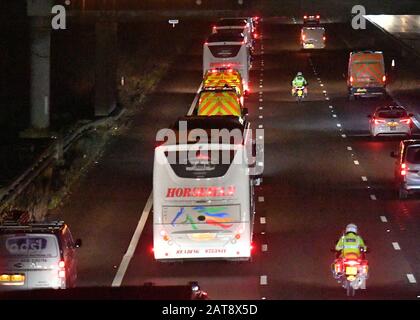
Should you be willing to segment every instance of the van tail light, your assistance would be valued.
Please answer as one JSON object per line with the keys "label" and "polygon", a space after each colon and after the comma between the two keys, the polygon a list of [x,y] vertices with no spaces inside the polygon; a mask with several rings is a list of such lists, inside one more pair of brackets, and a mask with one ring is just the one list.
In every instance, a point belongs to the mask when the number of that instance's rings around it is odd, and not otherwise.
{"label": "van tail light", "polygon": [[383,124],[387,121],[379,119],[378,119],[374,119],[374,123],[377,124]]}
{"label": "van tail light", "polygon": [[401,169],[400,174],[403,176],[405,176],[407,172],[408,169],[405,163],[402,163],[401,165]]}
{"label": "van tail light", "polygon": [[411,119],[409,118],[407,119],[402,119],[401,118],[400,123],[407,124],[407,125],[411,124]]}
{"label": "van tail light", "polygon": [[62,259],[58,264],[59,269],[58,272],[58,277],[63,279],[63,277],[64,279],[66,275],[65,268],[65,263]]}
{"label": "van tail light", "polygon": [[385,84],[386,81],[386,75],[383,75],[382,80]]}

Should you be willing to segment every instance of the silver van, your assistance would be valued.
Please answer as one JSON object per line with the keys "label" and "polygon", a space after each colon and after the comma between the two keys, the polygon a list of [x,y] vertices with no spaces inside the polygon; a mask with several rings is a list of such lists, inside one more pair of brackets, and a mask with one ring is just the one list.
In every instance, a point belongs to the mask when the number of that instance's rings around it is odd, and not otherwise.
{"label": "silver van", "polygon": [[74,241],[68,226],[63,221],[58,222],[38,223],[29,223],[23,225],[17,222],[5,222],[0,225],[0,290],[38,289],[45,288],[63,289],[75,286],[77,277],[77,262],[76,249],[81,246],[81,239]]}
{"label": "silver van", "polygon": [[391,152],[391,157],[396,158],[394,174],[399,194],[399,199],[404,199],[408,198],[410,192],[420,191],[420,140],[410,139],[412,140],[405,140],[400,142],[398,154]]}

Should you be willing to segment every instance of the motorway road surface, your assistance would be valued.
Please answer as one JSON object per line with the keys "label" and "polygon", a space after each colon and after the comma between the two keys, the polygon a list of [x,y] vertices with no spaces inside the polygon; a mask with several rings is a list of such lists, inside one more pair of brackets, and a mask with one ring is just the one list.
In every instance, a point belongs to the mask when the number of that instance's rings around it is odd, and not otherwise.
{"label": "motorway road surface", "polygon": [[[367,116],[377,106],[392,103],[391,99],[367,99],[350,102],[346,99],[346,83],[342,75],[346,68],[349,50],[371,45],[380,47],[387,56],[394,56],[393,43],[372,26],[363,31],[352,30],[349,23],[326,23],[328,48],[318,52],[302,52],[298,43],[300,27],[293,18],[265,18],[262,24],[262,39],[257,45],[257,54],[252,72],[252,93],[246,102],[254,129],[262,125],[265,130],[265,167],[263,184],[257,191],[257,213],[255,225],[255,252],[252,262],[235,263],[222,261],[163,264],[154,261],[152,253],[152,211],[144,210],[148,217],[138,241],[132,242],[132,258],[124,261],[127,271],[119,274],[120,285],[141,285],[145,282],[168,285],[197,280],[213,299],[346,299],[345,292],[332,278],[330,271],[333,255],[330,251],[347,223],[356,222],[371,251],[369,255],[370,271],[367,288],[356,293],[356,299],[417,299],[420,295],[420,203],[419,198],[402,201],[397,199],[393,186],[393,160],[388,154],[397,147],[399,139],[369,139]],[[166,127],[179,116],[187,113],[201,80],[201,52],[203,39],[210,30],[210,24],[202,22],[191,27],[191,50],[180,56],[156,91],[144,105],[141,113],[134,118],[132,127],[113,139],[103,156],[74,190],[66,205],[56,215],[70,224],[74,236],[83,238],[84,246],[80,249],[79,286],[109,286],[115,281],[118,269],[129,245],[151,193],[154,137],[158,129]],[[290,82],[297,71],[303,71],[309,82],[309,98],[299,105],[290,97]],[[406,68],[409,75],[412,70],[401,63],[399,68]]]}

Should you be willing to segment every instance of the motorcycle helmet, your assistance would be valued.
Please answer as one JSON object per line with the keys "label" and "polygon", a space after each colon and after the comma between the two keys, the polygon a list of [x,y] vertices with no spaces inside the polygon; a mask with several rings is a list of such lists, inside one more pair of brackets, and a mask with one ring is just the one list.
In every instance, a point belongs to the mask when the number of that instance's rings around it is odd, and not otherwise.
{"label": "motorcycle helmet", "polygon": [[303,73],[302,72],[298,72],[297,75],[298,76],[303,76]]}
{"label": "motorcycle helmet", "polygon": [[351,223],[352,224],[349,224],[346,226],[345,233],[351,233],[349,232],[356,234],[357,234],[358,230],[357,226],[355,224]]}

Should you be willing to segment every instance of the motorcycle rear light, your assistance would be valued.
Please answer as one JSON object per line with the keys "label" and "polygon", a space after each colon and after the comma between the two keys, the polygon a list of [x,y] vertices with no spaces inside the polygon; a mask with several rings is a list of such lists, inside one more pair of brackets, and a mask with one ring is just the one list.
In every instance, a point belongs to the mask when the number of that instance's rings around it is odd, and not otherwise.
{"label": "motorcycle rear light", "polygon": [[353,76],[350,76],[350,82],[352,83],[354,80]]}
{"label": "motorcycle rear light", "polygon": [[335,267],[335,272],[337,273],[341,273],[342,271],[342,267],[341,263],[336,263],[334,267]]}
{"label": "motorcycle rear light", "polygon": [[326,41],[326,37],[324,35],[323,37],[323,41]]}
{"label": "motorcycle rear light", "polygon": [[385,74],[382,78],[382,81],[385,82],[386,82],[386,76]]}
{"label": "motorcycle rear light", "polygon": [[360,262],[356,260],[346,260],[345,263],[347,265],[354,266],[360,264]]}

